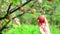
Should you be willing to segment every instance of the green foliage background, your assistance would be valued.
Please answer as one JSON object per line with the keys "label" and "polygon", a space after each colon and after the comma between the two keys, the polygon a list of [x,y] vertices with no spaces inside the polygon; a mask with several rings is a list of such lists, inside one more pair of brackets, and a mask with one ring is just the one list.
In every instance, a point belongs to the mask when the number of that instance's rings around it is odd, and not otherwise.
{"label": "green foliage background", "polygon": [[[12,21],[8,24],[9,26],[8,25],[9,28],[8,29],[4,29],[2,33],[5,34],[40,34],[39,29],[37,25],[38,24],[37,21],[37,17],[40,13],[40,8],[39,4],[35,3],[32,3],[36,0],[34,0],[32,1],[23,7],[26,7],[24,8],[29,9],[32,4],[34,4],[34,5],[33,9],[34,8],[37,10],[36,13],[32,14],[30,10],[29,11],[25,11],[27,12],[22,16],[16,17],[19,18],[21,25],[22,26],[15,25],[13,24],[13,20],[10,20]],[[52,34],[59,34],[60,32],[60,4],[60,0],[52,0],[51,2],[47,2],[47,0],[43,0],[43,6],[41,7],[44,7],[43,12],[47,19],[48,20],[51,33]],[[6,12],[8,8],[9,3],[11,3],[12,1],[13,4],[11,8],[11,9],[17,6],[18,5],[20,5],[26,2],[26,0],[0,0],[0,18],[5,16]],[[0,22],[3,22],[0,24],[0,28],[4,26],[3,25],[8,21],[4,19],[5,20],[1,20]],[[21,12],[22,11],[18,10],[12,14],[11,15],[15,14],[16,15],[20,14]],[[52,8],[55,7],[57,8],[54,10],[50,10],[50,8],[54,9]],[[51,16],[50,14],[53,12],[53,14]],[[46,10],[49,9],[49,11]],[[55,15],[59,15],[59,16],[57,16]],[[26,21],[29,20],[29,22]]]}

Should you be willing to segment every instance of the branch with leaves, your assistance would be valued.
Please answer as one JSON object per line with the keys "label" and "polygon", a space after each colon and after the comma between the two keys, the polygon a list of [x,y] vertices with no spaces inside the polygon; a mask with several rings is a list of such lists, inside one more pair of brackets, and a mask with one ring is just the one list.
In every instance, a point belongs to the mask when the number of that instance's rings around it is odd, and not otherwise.
{"label": "branch with leaves", "polygon": [[[31,1],[33,0],[30,0],[28,1],[20,6],[19,5],[16,9],[16,7],[12,10],[13,9],[9,10],[12,4],[13,3],[10,4],[8,8],[7,13],[4,17],[0,18],[0,20],[5,19],[8,15],[9,14],[11,14],[20,8],[27,4]],[[9,12],[10,13],[8,13],[8,12]]]}
{"label": "branch with leaves", "polygon": [[[1,31],[6,28],[7,24],[13,19],[17,17],[21,16],[26,13],[24,12],[20,14],[19,14],[16,16],[10,19],[0,30]],[[29,7],[31,8],[33,8],[31,7],[35,5],[33,4]],[[29,9],[27,10],[25,11],[27,11],[31,10]],[[37,1],[33,2],[35,3]]]}
{"label": "branch with leaves", "polygon": [[[12,3],[11,2],[8,8],[7,13],[4,17],[0,18],[0,20],[4,19],[9,15],[7,14],[11,14],[17,10],[30,2],[32,0],[30,0],[28,1],[17,8],[14,8],[14,10],[10,9],[12,10],[8,10],[11,8]],[[21,16],[26,12],[23,12],[23,13],[16,16],[10,19],[0,30],[0,34],[2,34],[2,32],[6,27],[9,22],[13,19],[19,16]]]}
{"label": "branch with leaves", "polygon": [[11,8],[12,3],[10,3],[8,7],[7,12],[5,16],[1,18],[0,19],[1,20],[6,18],[7,15],[8,17],[9,12],[10,7]]}

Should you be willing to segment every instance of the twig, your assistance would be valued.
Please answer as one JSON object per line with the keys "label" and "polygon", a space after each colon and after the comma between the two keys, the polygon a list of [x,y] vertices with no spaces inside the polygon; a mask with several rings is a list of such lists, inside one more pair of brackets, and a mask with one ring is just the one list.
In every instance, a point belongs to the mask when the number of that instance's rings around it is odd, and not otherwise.
{"label": "twig", "polygon": [[[28,1],[19,7],[13,10],[10,14],[14,12],[20,8],[21,7],[25,5],[31,1],[32,0],[30,0]],[[12,20],[10,19],[0,30],[0,33],[2,33],[2,32],[5,28],[7,24]],[[16,16],[12,18],[13,19],[19,16],[21,16],[26,12],[23,12],[23,13]],[[8,9],[9,11],[9,8]],[[8,15],[7,14],[7,16],[8,16]],[[3,18],[2,17],[2,19],[3,19]],[[1,19],[0,18],[0,20],[1,20]]]}
{"label": "twig", "polygon": [[[32,0],[30,0],[28,1],[19,7],[11,11],[10,14],[14,12],[23,6],[30,2]],[[0,30],[0,33],[2,34],[2,31],[6,28],[7,24],[12,20],[10,19]],[[16,16],[12,18],[13,19],[19,16],[21,16],[26,13],[24,11],[23,13]],[[5,16],[5,17],[0,19],[1,20],[7,17],[6,16],[8,16],[8,15]],[[8,9],[7,11],[9,11],[10,7],[10,5]],[[6,13],[8,14],[8,12]]]}
{"label": "twig", "polygon": [[[10,19],[0,30],[1,31],[6,28],[7,24],[13,19],[19,16],[21,16],[26,13],[24,11],[23,13],[16,16]],[[29,11],[29,10],[30,9],[26,10]],[[30,5],[30,7],[31,7],[31,6]]]}
{"label": "twig", "polygon": [[12,4],[14,3],[10,3],[9,8],[8,6],[7,14],[8,14]]}
{"label": "twig", "polygon": [[21,13],[23,14],[20,14],[14,17],[7,22],[0,30],[0,34],[2,34],[2,31],[6,28],[7,24],[9,24],[11,20],[19,16],[21,16],[25,13]]}
{"label": "twig", "polygon": [[12,20],[9,20],[0,30],[0,32],[7,27],[5,26]]}
{"label": "twig", "polygon": [[11,7],[12,3],[10,3],[8,7],[7,12],[5,16],[1,18],[0,19],[1,20],[5,18],[6,18],[7,14],[8,16],[9,10]]}
{"label": "twig", "polygon": [[29,3],[31,0],[28,1],[17,8],[16,7],[13,11],[11,8],[10,13],[10,14],[14,12],[25,5]]}
{"label": "twig", "polygon": [[[10,13],[11,14],[23,6],[29,3],[31,0],[30,0],[28,1],[17,8],[16,7],[13,11],[12,8],[10,11],[9,9],[11,5],[10,4],[8,9]],[[0,18],[0,20],[5,19],[8,15],[7,13],[4,17]]]}

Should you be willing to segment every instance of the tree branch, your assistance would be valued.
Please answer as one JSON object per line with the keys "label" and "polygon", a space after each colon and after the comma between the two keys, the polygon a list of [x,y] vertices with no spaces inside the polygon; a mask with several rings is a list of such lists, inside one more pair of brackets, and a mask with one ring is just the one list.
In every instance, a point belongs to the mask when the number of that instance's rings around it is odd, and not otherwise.
{"label": "tree branch", "polygon": [[14,3],[10,3],[10,4],[7,10],[7,14],[8,14],[12,4]]}
{"label": "tree branch", "polygon": [[[10,4],[8,9],[7,12],[9,11],[10,13],[11,14],[23,6],[29,3],[31,0],[28,1],[17,8],[16,7],[13,11],[12,8],[10,11],[9,9],[12,4]],[[4,19],[8,16],[8,12],[4,17],[0,18],[0,20]]]}
{"label": "tree branch", "polygon": [[9,24],[11,20],[19,16],[21,16],[25,13],[23,11],[23,13],[16,16],[11,19],[0,29],[0,33],[2,34],[2,31],[6,28],[7,24]]}
{"label": "tree branch", "polygon": [[16,7],[13,11],[11,8],[10,13],[10,14],[14,12],[25,5],[29,3],[31,0],[28,1],[17,8]]}
{"label": "tree branch", "polygon": [[7,13],[4,17],[0,18],[1,21],[3,19],[6,18],[7,14],[8,16],[9,10],[11,7],[12,3],[10,3],[7,10]]}
{"label": "tree branch", "polygon": [[[27,2],[23,4],[19,7],[11,11],[12,10],[10,10],[11,12],[10,13],[10,14],[14,12],[23,6],[30,2],[32,0],[27,1]],[[10,19],[0,30],[0,33],[2,33],[2,32],[6,27],[6,25],[12,20]],[[8,16],[8,12],[10,8],[11,5],[10,5],[7,11],[7,14],[5,17],[1,18],[0,19],[1,20],[7,17],[6,16]],[[16,16],[12,18],[13,19],[19,16],[21,16],[26,13],[24,11],[23,13]]]}

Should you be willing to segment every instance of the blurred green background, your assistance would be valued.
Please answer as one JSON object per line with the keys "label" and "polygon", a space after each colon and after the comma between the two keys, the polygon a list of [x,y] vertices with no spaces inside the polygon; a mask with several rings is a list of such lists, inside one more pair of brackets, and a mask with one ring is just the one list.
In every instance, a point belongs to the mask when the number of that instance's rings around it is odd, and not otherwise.
{"label": "blurred green background", "polygon": [[[43,2],[42,2],[42,6],[40,6],[41,4],[39,4],[38,0],[37,1],[36,0],[33,0],[24,6],[25,9],[24,11],[19,10],[16,11],[9,16],[13,16],[14,14],[15,16],[23,12],[25,12],[25,14],[21,16],[17,17],[19,19],[19,22],[20,22],[20,26],[18,26],[18,25],[14,24],[13,19],[9,22],[9,24],[7,25],[8,28],[5,29],[2,31],[2,34],[40,34],[40,32],[39,32],[38,23],[37,23],[37,17],[38,17],[38,15],[40,15],[40,13],[41,11],[44,13],[45,16],[45,15],[48,21],[49,24],[50,32],[51,32],[51,34],[59,34],[60,33],[60,0],[51,0],[49,1],[49,0],[42,0]],[[25,2],[27,2],[28,0],[0,0],[0,18],[4,17],[7,12],[8,7],[9,3],[13,3],[13,5],[11,7],[12,10],[14,7],[17,7],[25,3]],[[0,20],[0,28],[2,28],[4,24],[6,24],[8,21],[7,19]],[[33,10],[33,12],[30,9],[32,4],[33,5],[34,4],[34,6],[32,7],[32,9],[35,9],[36,11],[35,13],[34,10]],[[43,9],[41,10],[41,8]],[[29,10],[27,11],[27,10]],[[35,1],[36,1],[36,2]],[[35,3],[34,2],[35,2]]]}

